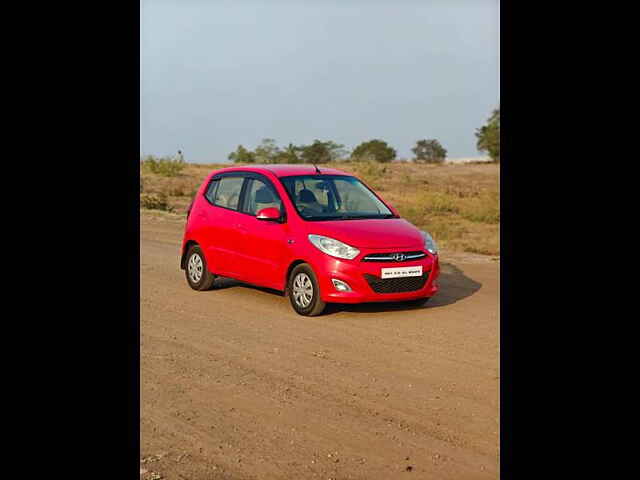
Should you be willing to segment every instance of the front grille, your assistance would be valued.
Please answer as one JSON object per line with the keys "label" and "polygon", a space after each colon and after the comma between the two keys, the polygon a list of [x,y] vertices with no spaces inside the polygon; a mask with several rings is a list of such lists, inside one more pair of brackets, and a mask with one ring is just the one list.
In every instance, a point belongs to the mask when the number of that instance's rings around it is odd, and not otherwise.
{"label": "front grille", "polygon": [[[407,252],[400,252],[378,253],[369,254],[363,257],[361,261],[364,262],[399,262],[414,261],[426,257],[425,253],[421,251],[411,251]],[[404,255],[404,260],[396,260],[393,255]]]}
{"label": "front grille", "polygon": [[427,281],[430,271],[426,271],[422,276],[398,278],[391,278],[385,279],[369,274],[364,274],[364,276],[371,288],[377,293],[399,293],[416,291],[424,287]]}

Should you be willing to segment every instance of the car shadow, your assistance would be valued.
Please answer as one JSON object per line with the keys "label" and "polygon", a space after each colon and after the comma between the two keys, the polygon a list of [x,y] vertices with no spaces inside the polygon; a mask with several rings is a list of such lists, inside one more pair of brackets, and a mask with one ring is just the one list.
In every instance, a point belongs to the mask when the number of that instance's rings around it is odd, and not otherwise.
{"label": "car shadow", "polygon": [[[473,295],[481,288],[482,284],[465,275],[460,268],[450,263],[442,263],[441,272],[437,280],[439,291],[432,299],[422,306],[412,306],[405,302],[379,302],[356,304],[342,304],[334,303],[328,304],[322,315],[327,315],[340,312],[363,313],[376,313],[407,310],[418,310],[446,306]],[[282,297],[284,292],[273,289],[251,285],[237,280],[225,277],[217,277],[214,284],[214,290],[223,290],[228,288],[241,287],[259,291]]]}
{"label": "car shadow", "polygon": [[263,292],[268,293],[282,297],[284,292],[273,289],[265,287],[256,286],[251,284],[245,283],[241,281],[226,277],[217,277],[213,285],[213,290],[222,290],[235,287],[239,287],[246,288]]}
{"label": "car shadow", "polygon": [[412,306],[405,302],[397,302],[350,304],[328,304],[325,313],[328,314],[340,312],[363,313],[375,313],[408,310],[420,310],[449,305],[472,295],[478,291],[482,286],[482,284],[465,275],[463,271],[458,267],[450,263],[443,263],[441,266],[441,271],[437,281],[439,288],[438,293],[424,305],[418,306]]}

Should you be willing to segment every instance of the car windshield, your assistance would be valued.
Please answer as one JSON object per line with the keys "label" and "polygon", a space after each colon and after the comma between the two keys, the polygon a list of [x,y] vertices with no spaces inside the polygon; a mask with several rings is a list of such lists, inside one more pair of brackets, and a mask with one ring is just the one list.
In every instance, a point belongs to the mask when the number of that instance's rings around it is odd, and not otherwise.
{"label": "car windshield", "polygon": [[284,177],[280,179],[300,215],[307,220],[340,220],[386,218],[391,218],[395,216],[384,203],[371,191],[355,177],[336,175],[306,175]]}

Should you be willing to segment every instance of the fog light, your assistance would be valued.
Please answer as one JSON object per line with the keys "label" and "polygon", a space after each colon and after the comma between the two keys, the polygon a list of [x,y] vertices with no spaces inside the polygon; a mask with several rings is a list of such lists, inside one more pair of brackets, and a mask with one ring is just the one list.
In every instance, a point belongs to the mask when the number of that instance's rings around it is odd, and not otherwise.
{"label": "fog light", "polygon": [[340,280],[334,279],[332,279],[332,282],[337,291],[347,292],[352,290],[350,287],[347,283]]}

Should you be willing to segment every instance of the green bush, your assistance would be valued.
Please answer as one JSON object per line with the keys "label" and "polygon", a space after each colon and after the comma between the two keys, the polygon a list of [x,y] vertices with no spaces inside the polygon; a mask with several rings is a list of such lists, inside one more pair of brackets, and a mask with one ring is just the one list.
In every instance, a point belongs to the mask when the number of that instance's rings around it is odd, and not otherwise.
{"label": "green bush", "polygon": [[174,177],[179,175],[185,167],[185,163],[178,160],[175,160],[168,157],[156,157],[152,155],[144,157],[141,161],[141,169],[158,175],[169,177]]}

